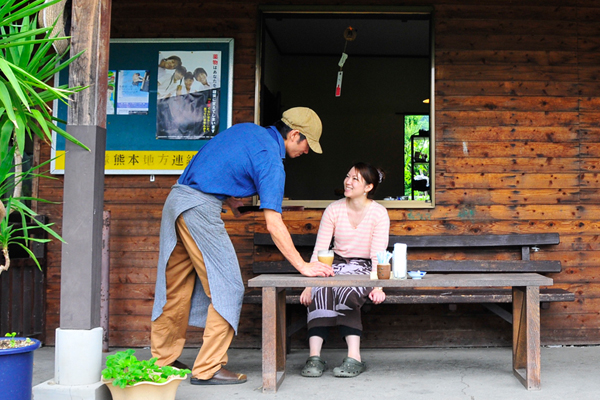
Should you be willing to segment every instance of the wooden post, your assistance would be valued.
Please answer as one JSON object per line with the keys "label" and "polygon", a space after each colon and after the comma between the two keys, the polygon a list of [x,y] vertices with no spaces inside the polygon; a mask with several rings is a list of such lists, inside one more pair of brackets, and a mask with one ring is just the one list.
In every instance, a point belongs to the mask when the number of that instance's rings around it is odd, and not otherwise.
{"label": "wooden post", "polygon": [[74,386],[81,398],[101,400],[108,398],[107,388],[100,381],[102,362],[102,333],[100,317],[103,212],[104,198],[104,160],[106,140],[106,111],[111,0],[72,0],[71,55],[85,50],[84,54],[69,66],[69,86],[81,85],[90,87],[74,95],[68,111],[67,131],[90,148],[90,152],[69,142],[66,143],[62,230],[65,242],[62,247],[60,308],[60,327],[56,333],[55,366],[56,374],[53,384],[40,384],[34,389],[35,399],[71,398]]}
{"label": "wooden post", "polygon": [[111,215],[110,211],[103,211],[102,252],[102,265],[101,300],[101,326],[103,330],[103,335],[102,348],[103,352],[109,352],[109,303],[110,269],[110,221]]}
{"label": "wooden post", "polygon": [[72,0],[71,55],[76,54],[84,49],[85,53],[70,65],[69,82],[70,86],[90,85],[90,89],[77,93],[72,97],[74,101],[68,111],[68,125],[81,125],[106,127],[106,114],[110,33],[111,0]]}
{"label": "wooden post", "polygon": [[539,295],[539,287],[535,286],[529,286],[525,287],[513,287],[513,371],[515,375],[528,390],[537,390],[541,389],[541,367],[540,363],[541,359],[540,348]]}
{"label": "wooden post", "polygon": [[263,321],[262,328],[263,332],[262,337],[263,357],[262,361],[263,381],[263,392],[270,392],[275,393],[285,377],[286,356],[285,345],[285,337],[286,333],[285,324],[285,289],[270,287],[263,287],[262,291],[263,295]]}
{"label": "wooden post", "polygon": [[62,233],[66,243],[62,249],[62,257],[60,327],[68,329],[92,329],[100,326],[100,298],[103,194],[104,188],[104,158],[106,135],[106,113],[110,18],[111,0],[73,0],[72,6],[71,55],[85,49],[84,54],[70,65],[69,84],[73,86],[80,85],[90,85],[88,89],[74,95],[68,114],[67,131],[88,146],[91,152],[67,142],[66,146],[63,219]]}
{"label": "wooden post", "polygon": [[286,357],[287,353],[286,348],[287,343],[286,332],[286,290],[282,289],[277,294],[277,312],[276,310],[277,318],[276,324],[277,336],[277,348],[276,352],[277,356],[277,372],[285,372],[286,364]]}

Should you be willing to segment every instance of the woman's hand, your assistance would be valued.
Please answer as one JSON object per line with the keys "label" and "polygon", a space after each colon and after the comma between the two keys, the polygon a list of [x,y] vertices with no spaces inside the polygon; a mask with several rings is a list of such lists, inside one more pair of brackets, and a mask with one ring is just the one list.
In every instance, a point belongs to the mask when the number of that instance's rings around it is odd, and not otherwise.
{"label": "woman's hand", "polygon": [[308,287],[304,289],[300,296],[300,301],[303,305],[308,307],[311,304],[312,300],[312,291],[310,287]]}
{"label": "woman's hand", "polygon": [[379,304],[383,302],[385,300],[386,296],[385,294],[381,288],[375,288],[369,293],[369,297],[374,304]]}

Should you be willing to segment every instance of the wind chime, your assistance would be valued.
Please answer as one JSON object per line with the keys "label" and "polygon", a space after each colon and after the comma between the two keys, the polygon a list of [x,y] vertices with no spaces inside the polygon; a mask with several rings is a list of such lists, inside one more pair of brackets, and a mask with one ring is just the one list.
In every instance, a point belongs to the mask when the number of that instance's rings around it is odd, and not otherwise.
{"label": "wind chime", "polygon": [[344,30],[344,36],[345,41],[344,45],[344,49],[340,60],[338,63],[340,69],[339,69],[337,77],[335,96],[340,98],[341,92],[343,73],[343,66],[349,55],[346,52],[348,42],[354,41],[356,39],[357,33],[355,29],[350,26]]}

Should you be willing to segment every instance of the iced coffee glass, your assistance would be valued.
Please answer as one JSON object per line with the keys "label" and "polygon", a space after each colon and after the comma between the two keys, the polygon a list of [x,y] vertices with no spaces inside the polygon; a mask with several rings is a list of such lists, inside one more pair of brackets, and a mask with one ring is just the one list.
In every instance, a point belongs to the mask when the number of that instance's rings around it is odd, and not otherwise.
{"label": "iced coffee glass", "polygon": [[328,265],[331,266],[333,262],[334,257],[334,253],[333,250],[320,250],[322,251],[318,251],[318,261],[319,261]]}

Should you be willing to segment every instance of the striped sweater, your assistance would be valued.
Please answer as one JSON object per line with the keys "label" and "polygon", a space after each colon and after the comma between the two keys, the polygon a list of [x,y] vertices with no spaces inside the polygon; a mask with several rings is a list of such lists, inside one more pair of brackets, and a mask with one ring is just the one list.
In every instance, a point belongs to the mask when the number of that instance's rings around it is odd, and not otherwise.
{"label": "striped sweater", "polygon": [[365,215],[357,227],[353,227],[349,221],[345,197],[329,205],[326,209],[321,220],[316,242],[311,262],[317,261],[317,251],[322,250],[327,250],[333,236],[335,238],[333,250],[343,258],[358,258],[371,259],[373,268],[377,265],[377,252],[386,250],[389,242],[390,219],[386,208],[373,201],[369,205]]}

